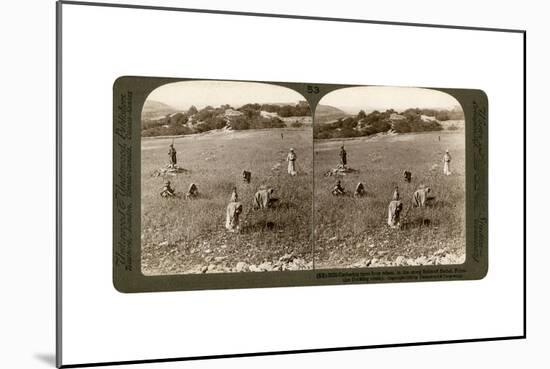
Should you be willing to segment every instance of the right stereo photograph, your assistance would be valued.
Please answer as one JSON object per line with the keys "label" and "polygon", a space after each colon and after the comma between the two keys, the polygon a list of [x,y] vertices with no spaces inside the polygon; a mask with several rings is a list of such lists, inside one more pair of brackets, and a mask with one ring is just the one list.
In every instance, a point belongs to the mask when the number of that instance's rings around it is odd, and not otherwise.
{"label": "right stereo photograph", "polygon": [[314,230],[315,269],[328,269],[461,264],[465,262],[466,246],[465,115],[460,103],[448,93],[432,89],[404,87],[360,86],[337,89],[323,96],[315,110],[314,125]]}

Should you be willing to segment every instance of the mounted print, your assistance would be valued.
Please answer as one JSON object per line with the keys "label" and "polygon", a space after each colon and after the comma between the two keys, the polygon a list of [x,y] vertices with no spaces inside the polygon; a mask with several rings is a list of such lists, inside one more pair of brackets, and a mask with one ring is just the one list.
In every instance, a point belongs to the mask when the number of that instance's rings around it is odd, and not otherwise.
{"label": "mounted print", "polygon": [[[148,4],[115,4],[59,0],[57,6],[56,185],[57,334],[56,359],[60,368],[236,357],[525,338],[525,30],[333,18],[322,6],[312,12],[323,16],[250,13],[244,10],[189,9]],[[350,9],[334,12],[360,18],[367,13]]]}

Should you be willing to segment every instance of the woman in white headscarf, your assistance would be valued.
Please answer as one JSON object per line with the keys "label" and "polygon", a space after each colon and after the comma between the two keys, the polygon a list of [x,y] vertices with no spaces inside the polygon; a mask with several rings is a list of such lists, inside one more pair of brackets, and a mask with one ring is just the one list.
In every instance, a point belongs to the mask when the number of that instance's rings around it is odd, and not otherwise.
{"label": "woman in white headscarf", "polygon": [[297,157],[295,153],[293,148],[290,148],[290,150],[287,156],[288,168],[288,174],[292,176],[295,176],[297,173],[295,163]]}
{"label": "woman in white headscarf", "polygon": [[448,175],[447,176],[451,174],[450,164],[451,160],[451,157],[449,153],[449,150],[447,149],[444,155],[443,162],[444,160],[444,165],[443,172],[444,170],[444,175]]}

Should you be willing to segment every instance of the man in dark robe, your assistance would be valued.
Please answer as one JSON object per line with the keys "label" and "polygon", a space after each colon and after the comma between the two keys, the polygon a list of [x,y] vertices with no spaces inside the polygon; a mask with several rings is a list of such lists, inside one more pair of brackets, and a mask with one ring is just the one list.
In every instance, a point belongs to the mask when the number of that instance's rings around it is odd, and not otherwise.
{"label": "man in dark robe", "polygon": [[177,162],[177,153],[175,149],[173,144],[170,144],[170,146],[168,154],[170,161],[170,167],[174,168],[176,166]]}
{"label": "man in dark robe", "polygon": [[342,145],[341,148],[339,155],[341,160],[341,164],[344,166],[348,165],[347,164],[347,153],[344,147],[344,145]]}

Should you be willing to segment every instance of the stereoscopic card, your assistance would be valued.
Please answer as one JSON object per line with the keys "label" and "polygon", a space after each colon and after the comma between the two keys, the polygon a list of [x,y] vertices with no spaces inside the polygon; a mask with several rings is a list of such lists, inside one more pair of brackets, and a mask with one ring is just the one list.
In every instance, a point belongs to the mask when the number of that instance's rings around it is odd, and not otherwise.
{"label": "stereoscopic card", "polygon": [[119,292],[134,292],[352,284],[361,283],[442,281],[482,279],[488,271],[488,102],[485,92],[475,89],[325,84],[317,83],[219,80],[122,76],[113,84],[113,282]]}

